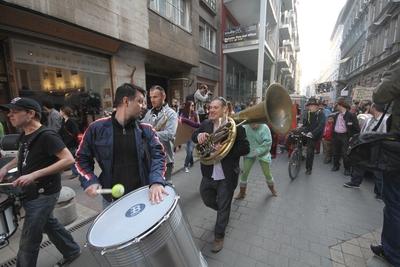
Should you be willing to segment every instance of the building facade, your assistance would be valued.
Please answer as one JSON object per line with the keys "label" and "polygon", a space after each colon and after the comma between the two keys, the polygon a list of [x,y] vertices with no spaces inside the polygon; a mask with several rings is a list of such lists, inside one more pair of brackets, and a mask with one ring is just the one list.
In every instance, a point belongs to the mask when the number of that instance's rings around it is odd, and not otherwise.
{"label": "building facade", "polygon": [[372,90],[378,84],[383,73],[400,55],[400,35],[399,31],[400,23],[399,17],[400,9],[400,2],[392,0],[359,0],[355,1],[348,1],[344,8],[345,12],[345,16],[343,32],[343,41],[341,47],[341,55],[342,55],[339,74],[339,79],[346,83],[345,88],[341,90],[340,94],[354,100],[370,100],[372,97]]}
{"label": "building facade", "polygon": [[94,117],[101,116],[103,111],[112,109],[114,91],[123,82],[132,82],[147,89],[156,84],[163,86],[166,90],[168,102],[173,98],[183,101],[187,95],[194,92],[199,83],[207,83],[216,94],[221,93],[220,30],[220,15],[221,1],[213,0],[197,0],[79,1],[55,1],[7,0],[0,3],[0,103],[5,103],[15,96],[29,96],[42,101],[47,99],[59,106],[66,103],[78,108],[82,107],[82,99],[89,99],[88,105],[94,105]]}
{"label": "building facade", "polygon": [[231,0],[224,0],[221,15],[223,34],[223,54],[222,61],[224,94],[230,99],[243,104],[262,100],[266,89],[271,82],[279,82],[291,92],[295,91],[296,79],[297,54],[299,50],[295,0],[261,0],[253,1]]}

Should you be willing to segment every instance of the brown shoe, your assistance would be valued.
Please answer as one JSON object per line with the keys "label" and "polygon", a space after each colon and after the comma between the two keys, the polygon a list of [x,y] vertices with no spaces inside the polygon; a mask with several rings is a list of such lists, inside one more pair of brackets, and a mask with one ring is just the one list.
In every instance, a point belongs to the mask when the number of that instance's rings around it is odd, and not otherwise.
{"label": "brown shoe", "polygon": [[223,238],[216,238],[213,243],[213,248],[212,246],[211,252],[216,253],[218,253],[221,249],[222,251],[224,240]]}
{"label": "brown shoe", "polygon": [[244,199],[246,195],[246,186],[242,186],[241,185],[240,190],[237,196],[235,196],[235,199],[238,200]]}
{"label": "brown shoe", "polygon": [[274,184],[268,184],[268,188],[269,188],[272,194],[272,195],[276,197],[278,195],[277,192],[274,187]]}

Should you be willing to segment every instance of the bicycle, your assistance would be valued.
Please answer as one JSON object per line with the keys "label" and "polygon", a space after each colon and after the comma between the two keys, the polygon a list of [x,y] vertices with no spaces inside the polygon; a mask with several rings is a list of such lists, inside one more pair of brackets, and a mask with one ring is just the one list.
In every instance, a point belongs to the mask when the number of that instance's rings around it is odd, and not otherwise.
{"label": "bicycle", "polygon": [[289,159],[288,166],[288,170],[290,178],[293,180],[297,177],[301,167],[301,163],[303,158],[303,145],[304,139],[303,141],[304,136],[307,136],[303,133],[298,131],[294,131],[289,134],[289,137],[295,145],[295,147]]}

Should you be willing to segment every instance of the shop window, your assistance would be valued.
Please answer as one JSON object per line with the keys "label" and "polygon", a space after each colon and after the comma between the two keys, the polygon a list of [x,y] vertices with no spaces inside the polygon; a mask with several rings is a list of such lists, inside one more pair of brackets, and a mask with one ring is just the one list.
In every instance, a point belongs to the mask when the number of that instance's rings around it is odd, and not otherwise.
{"label": "shop window", "polygon": [[215,53],[216,51],[216,31],[207,23],[204,20],[200,19],[199,26],[199,30],[200,46],[207,49],[208,50]]}
{"label": "shop window", "polygon": [[185,0],[150,0],[150,6],[149,4],[150,9],[156,12],[173,23],[184,28],[189,31],[191,31],[190,18],[190,6],[189,1]]}

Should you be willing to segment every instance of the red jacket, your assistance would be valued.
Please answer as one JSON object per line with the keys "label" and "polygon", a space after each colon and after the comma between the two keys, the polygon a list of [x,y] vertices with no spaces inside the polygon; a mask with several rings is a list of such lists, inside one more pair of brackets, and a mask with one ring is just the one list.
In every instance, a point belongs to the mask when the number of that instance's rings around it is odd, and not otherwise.
{"label": "red jacket", "polygon": [[332,140],[333,130],[333,124],[334,126],[333,122],[326,122],[324,129],[323,135],[323,139],[328,141]]}

